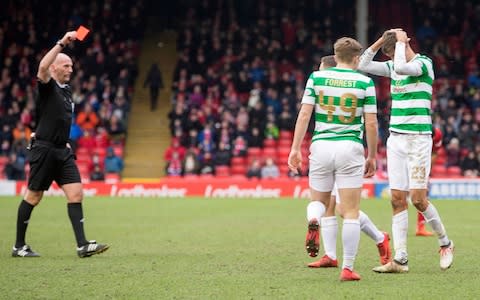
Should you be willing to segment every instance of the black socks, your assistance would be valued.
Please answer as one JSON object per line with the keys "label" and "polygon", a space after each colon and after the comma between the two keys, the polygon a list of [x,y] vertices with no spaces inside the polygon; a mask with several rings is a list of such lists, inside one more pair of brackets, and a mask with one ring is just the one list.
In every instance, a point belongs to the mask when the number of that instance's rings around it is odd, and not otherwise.
{"label": "black socks", "polygon": [[76,240],[77,242],[77,246],[80,247],[88,243],[88,242],[85,237],[83,222],[83,216],[82,203],[68,203],[67,206],[68,210],[68,214],[74,231]]}
{"label": "black socks", "polygon": [[28,224],[34,206],[24,200],[22,200],[20,204],[18,209],[17,222],[17,230],[16,237],[15,248],[19,248],[25,245],[25,237]]}

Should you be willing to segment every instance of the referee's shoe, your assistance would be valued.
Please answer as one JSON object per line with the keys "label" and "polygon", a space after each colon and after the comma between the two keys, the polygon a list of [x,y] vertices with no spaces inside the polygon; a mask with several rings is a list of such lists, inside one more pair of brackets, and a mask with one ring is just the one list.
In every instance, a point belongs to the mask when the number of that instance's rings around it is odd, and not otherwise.
{"label": "referee's shoe", "polygon": [[98,244],[95,240],[91,240],[86,244],[80,247],[77,247],[77,253],[80,258],[89,257],[96,254],[99,254],[109,249],[109,246],[104,244]]}
{"label": "referee's shoe", "polygon": [[33,251],[29,245],[24,245],[24,246],[17,248],[13,247],[12,252],[12,257],[40,257],[40,254]]}

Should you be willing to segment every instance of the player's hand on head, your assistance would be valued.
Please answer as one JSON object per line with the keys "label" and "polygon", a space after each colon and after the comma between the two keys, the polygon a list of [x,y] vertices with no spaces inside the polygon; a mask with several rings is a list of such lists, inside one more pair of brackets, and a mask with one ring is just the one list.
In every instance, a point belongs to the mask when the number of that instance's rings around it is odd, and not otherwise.
{"label": "player's hand on head", "polygon": [[372,158],[367,158],[365,162],[364,174],[364,178],[370,178],[374,176],[376,171],[376,160]]}
{"label": "player's hand on head", "polygon": [[291,171],[295,174],[298,174],[299,171],[297,170],[301,169],[302,161],[302,156],[300,151],[296,151],[292,150],[289,155],[288,160],[288,166]]}
{"label": "player's hand on head", "polygon": [[397,30],[399,31],[395,31],[396,36],[397,40],[397,41],[404,42],[408,42],[408,37],[405,31],[401,30]]}

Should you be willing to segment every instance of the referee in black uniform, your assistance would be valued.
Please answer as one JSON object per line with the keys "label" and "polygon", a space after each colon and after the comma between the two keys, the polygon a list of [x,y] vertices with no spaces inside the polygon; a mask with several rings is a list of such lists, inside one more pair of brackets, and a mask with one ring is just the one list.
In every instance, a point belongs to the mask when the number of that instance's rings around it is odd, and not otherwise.
{"label": "referee in black uniform", "polygon": [[80,175],[74,160],[74,155],[68,142],[74,107],[71,95],[71,90],[67,83],[70,79],[73,69],[73,64],[70,57],[61,52],[65,46],[76,39],[76,31],[66,33],[42,59],[39,65],[38,74],[37,125],[36,131],[29,148],[30,174],[28,181],[28,187],[24,198],[21,202],[18,210],[16,243],[12,251],[12,257],[36,257],[40,256],[25,243],[25,236],[27,227],[33,209],[41,201],[44,191],[48,190],[53,180],[63,189],[68,201],[68,214],[74,231],[77,244],[77,253],[79,257],[87,257],[104,252],[110,246],[87,240],[84,233],[82,204],[83,193]]}

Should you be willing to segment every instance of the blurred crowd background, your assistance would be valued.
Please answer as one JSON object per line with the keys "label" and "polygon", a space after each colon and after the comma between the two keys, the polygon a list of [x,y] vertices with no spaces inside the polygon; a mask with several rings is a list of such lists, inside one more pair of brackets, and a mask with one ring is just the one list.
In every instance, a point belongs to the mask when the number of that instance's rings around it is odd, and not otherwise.
{"label": "blurred crowd background", "polygon": [[[26,149],[31,132],[35,130],[36,71],[41,58],[67,30],[75,29],[81,24],[92,29],[92,33],[85,41],[66,48],[65,52],[73,57],[75,71],[71,83],[76,109],[71,135],[82,176],[92,180],[103,180],[112,174],[119,178],[123,169],[124,147],[128,134],[130,108],[135,102],[134,84],[138,77],[138,58],[144,32],[149,29],[146,20],[150,10],[158,10],[160,28],[151,30],[168,30],[177,32],[177,49],[176,66],[173,74],[160,74],[162,78],[171,77],[172,98],[160,103],[171,107],[168,116],[161,116],[169,121],[171,144],[167,149],[159,149],[159,155],[167,161],[165,174],[169,176],[227,176],[234,175],[264,178],[287,176],[295,177],[286,166],[295,120],[306,79],[312,71],[318,69],[321,57],[332,54],[334,41],[341,36],[355,36],[355,0],[335,1],[228,1],[208,0],[155,4],[145,1],[110,0],[96,1],[26,1],[7,1],[0,13],[0,178],[23,180],[28,173]],[[479,27],[480,23],[480,4],[475,1],[428,1],[424,0],[394,1],[369,1],[368,37],[371,43],[387,29],[400,24],[409,33],[414,50],[433,58],[436,76],[432,105],[434,125],[443,131],[443,147],[438,151],[431,175],[441,177],[477,177],[480,170],[480,80],[478,66],[480,55]],[[388,78],[375,78],[379,110],[380,137],[378,178],[387,178],[385,141],[388,136],[390,82]],[[308,157],[308,136],[302,146],[302,152]],[[302,176],[308,173],[305,165]]]}

